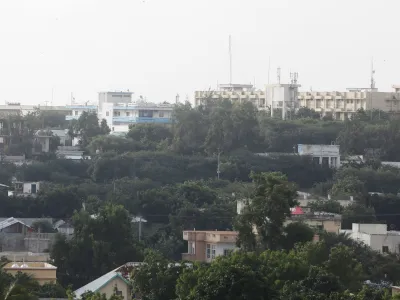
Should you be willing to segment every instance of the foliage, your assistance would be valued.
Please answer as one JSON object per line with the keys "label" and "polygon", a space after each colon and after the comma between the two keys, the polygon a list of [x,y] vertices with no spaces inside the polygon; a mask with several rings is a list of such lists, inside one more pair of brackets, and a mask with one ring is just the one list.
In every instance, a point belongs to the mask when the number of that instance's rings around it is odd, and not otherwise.
{"label": "foliage", "polygon": [[65,236],[59,234],[51,250],[51,257],[58,268],[60,276],[60,283],[65,284],[82,285],[92,280],[129,261],[138,261],[141,256],[141,252],[140,248],[133,239],[133,235],[130,218],[127,211],[121,206],[111,204],[107,204],[101,209],[96,217],[92,217],[85,211],[76,212],[73,217],[74,235],[71,240],[67,240]]}
{"label": "foliage", "polygon": [[245,249],[254,250],[258,248],[263,249],[276,249],[282,236],[283,228],[283,224],[286,218],[291,216],[290,208],[296,204],[295,198],[297,194],[295,185],[287,181],[287,177],[281,173],[260,173],[262,174],[253,173],[251,177],[253,178],[255,185],[255,189],[252,195],[244,209],[241,215],[237,217],[236,227],[239,232],[239,239],[238,244]]}

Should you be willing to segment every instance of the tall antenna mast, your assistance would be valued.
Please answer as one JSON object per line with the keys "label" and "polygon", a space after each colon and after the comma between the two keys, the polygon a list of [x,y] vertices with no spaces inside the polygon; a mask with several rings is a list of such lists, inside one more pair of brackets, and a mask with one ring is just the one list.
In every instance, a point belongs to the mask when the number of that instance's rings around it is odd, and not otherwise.
{"label": "tall antenna mast", "polygon": [[229,52],[230,68],[230,85],[232,85],[232,55],[231,40],[231,35],[229,35]]}
{"label": "tall antenna mast", "polygon": [[277,76],[278,84],[280,84],[281,76],[281,69],[279,66],[277,69]]}
{"label": "tall antenna mast", "polygon": [[374,76],[375,72],[374,68],[373,57],[371,60],[371,92],[374,88],[375,90],[375,81]]}
{"label": "tall antenna mast", "polygon": [[270,84],[270,58],[269,56],[268,67],[268,84]]}

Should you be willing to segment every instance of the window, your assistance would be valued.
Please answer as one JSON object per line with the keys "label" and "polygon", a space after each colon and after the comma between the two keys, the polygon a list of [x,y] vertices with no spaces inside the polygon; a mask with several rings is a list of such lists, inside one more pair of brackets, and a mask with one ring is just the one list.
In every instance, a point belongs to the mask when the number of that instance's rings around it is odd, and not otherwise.
{"label": "window", "polygon": [[74,111],[74,115],[77,116],[78,115],[78,111]]}
{"label": "window", "polygon": [[211,245],[211,257],[213,260],[216,256],[216,245]]}
{"label": "window", "polygon": [[382,253],[389,253],[389,247],[387,246],[382,246]]}
{"label": "window", "polygon": [[188,244],[188,248],[189,254],[195,254],[195,242],[189,242]]}
{"label": "window", "polygon": [[114,116],[120,116],[120,112],[118,111],[114,111]]}
{"label": "window", "polygon": [[153,111],[151,110],[139,110],[139,117],[153,117]]}
{"label": "window", "polygon": [[106,116],[109,116],[109,111],[107,111],[106,114]]}
{"label": "window", "polygon": [[130,116],[130,112],[126,112],[126,116]]}
{"label": "window", "polygon": [[164,117],[164,112],[163,111],[159,111],[159,116],[160,118]]}
{"label": "window", "polygon": [[223,251],[223,255],[226,256],[230,255],[233,251],[232,249],[224,249]]}
{"label": "window", "polygon": [[210,244],[207,244],[206,247],[206,258],[209,259],[210,259],[211,255],[211,248]]}

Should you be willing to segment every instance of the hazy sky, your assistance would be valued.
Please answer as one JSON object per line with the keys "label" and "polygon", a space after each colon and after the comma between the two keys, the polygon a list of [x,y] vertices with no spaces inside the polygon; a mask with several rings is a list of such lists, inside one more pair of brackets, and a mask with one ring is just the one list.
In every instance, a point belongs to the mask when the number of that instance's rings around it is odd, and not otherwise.
{"label": "hazy sky", "polygon": [[77,101],[97,101],[97,91],[128,89],[154,102],[173,101],[178,92],[184,100],[187,94],[191,100],[196,89],[215,88],[217,83],[229,82],[228,36],[232,34],[233,58],[233,82],[238,83],[247,83],[255,81],[257,88],[263,88],[268,80],[268,58],[271,58],[270,81],[276,82],[276,67],[282,67],[282,82],[288,80],[290,71],[298,71],[303,90],[341,90],[347,87],[365,87],[369,85],[371,56],[375,61],[377,87],[381,90],[390,90],[392,84],[400,83],[398,72],[400,64],[399,21],[400,0],[392,0],[201,0],[0,0],[0,105],[7,101],[17,101],[27,104],[38,104],[50,101],[54,90],[54,104],[67,104],[73,91]]}

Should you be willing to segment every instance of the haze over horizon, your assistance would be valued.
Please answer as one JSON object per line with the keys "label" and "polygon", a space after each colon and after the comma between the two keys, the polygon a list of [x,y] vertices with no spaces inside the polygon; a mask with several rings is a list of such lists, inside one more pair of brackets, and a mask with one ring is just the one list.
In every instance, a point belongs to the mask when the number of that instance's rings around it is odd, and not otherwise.
{"label": "haze over horizon", "polygon": [[328,2],[313,0],[298,1],[294,0],[217,0],[192,1],[174,0],[113,0],[59,1],[41,0],[37,1],[16,0],[0,2],[0,36],[2,43],[0,50],[0,105],[7,101],[28,104],[43,104],[51,101],[53,89],[54,105],[68,104],[72,91],[77,102],[97,101],[97,92],[107,90],[129,90],[154,102],[174,101],[177,93],[183,101],[187,94],[192,101],[194,90],[216,88],[217,82],[226,84],[229,80],[228,36],[232,35],[233,63],[233,83],[249,83],[255,81],[257,88],[263,88],[268,80],[268,61],[271,57],[270,83],[276,82],[276,70],[279,65],[282,70],[282,82],[288,82],[290,71],[298,72],[302,90],[343,90],[349,87],[369,87],[372,57],[374,57],[375,77],[378,89],[387,92],[393,84],[400,83],[396,71],[400,64],[399,45],[395,40],[399,30],[396,23],[400,2],[393,0],[382,1],[362,0]]}

